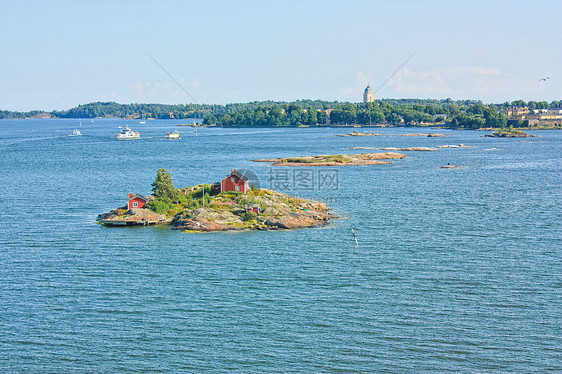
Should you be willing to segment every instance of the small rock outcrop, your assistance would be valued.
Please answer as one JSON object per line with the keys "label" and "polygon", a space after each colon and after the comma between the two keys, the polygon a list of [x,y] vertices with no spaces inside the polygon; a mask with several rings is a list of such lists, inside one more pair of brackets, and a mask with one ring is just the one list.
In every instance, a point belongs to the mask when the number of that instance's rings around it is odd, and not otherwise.
{"label": "small rock outcrop", "polygon": [[500,131],[492,132],[494,133],[484,135],[484,137],[506,138],[521,138],[532,137],[536,137],[536,135],[531,135],[526,133],[522,131],[516,130],[506,131],[498,130]]}
{"label": "small rock outcrop", "polygon": [[386,148],[381,148],[381,150],[396,151],[438,151],[438,149],[427,147],[405,147],[401,148],[393,147],[390,147]]}
{"label": "small rock outcrop", "polygon": [[370,133],[353,131],[352,132],[345,134],[338,134],[335,136],[342,137],[349,137],[368,136],[383,136],[383,134],[377,133]]}

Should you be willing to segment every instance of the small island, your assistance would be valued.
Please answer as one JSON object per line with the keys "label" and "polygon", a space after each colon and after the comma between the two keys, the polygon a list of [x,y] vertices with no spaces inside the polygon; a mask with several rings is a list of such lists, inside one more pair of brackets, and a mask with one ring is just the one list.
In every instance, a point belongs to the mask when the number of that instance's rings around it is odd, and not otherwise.
{"label": "small island", "polygon": [[436,146],[436,148],[472,148],[472,146],[467,146],[463,144],[460,144],[456,145],[446,145]]}
{"label": "small island", "polygon": [[354,165],[373,165],[388,164],[392,162],[388,161],[380,161],[384,160],[401,159],[407,156],[403,154],[390,152],[384,153],[367,153],[348,155],[329,155],[307,156],[283,158],[263,159],[251,160],[254,162],[265,162],[272,163],[272,166],[290,166],[294,167],[309,166],[331,166]]}
{"label": "small island", "polygon": [[389,147],[385,148],[381,148],[381,150],[398,151],[438,151],[438,149],[427,147],[401,147],[403,148],[395,147]]}
{"label": "small island", "polygon": [[516,130],[512,128],[504,129],[506,128],[501,128],[496,131],[492,133],[484,135],[485,137],[506,138],[517,138],[536,137],[536,135],[532,135],[528,134],[523,131],[519,130]]}
{"label": "small island", "polygon": [[444,136],[444,134],[438,133],[409,133],[405,134],[398,135],[400,136],[414,136],[431,137],[440,137]]}
{"label": "small island", "polygon": [[342,137],[349,137],[368,136],[383,136],[383,134],[378,133],[374,133],[358,132],[354,130],[349,133],[345,134],[338,134],[335,136]]}
{"label": "small island", "polygon": [[130,226],[137,225],[170,224],[172,229],[195,232],[227,231],[236,230],[271,230],[309,228],[327,225],[330,220],[337,218],[322,202],[293,197],[286,194],[267,189],[258,189],[250,185],[247,177],[235,169],[225,178],[219,182],[209,185],[205,184],[178,189],[174,189],[170,174],[164,169],[159,169],[153,187],[153,194],[148,196],[130,194],[126,206],[98,216],[97,222],[105,226]]}

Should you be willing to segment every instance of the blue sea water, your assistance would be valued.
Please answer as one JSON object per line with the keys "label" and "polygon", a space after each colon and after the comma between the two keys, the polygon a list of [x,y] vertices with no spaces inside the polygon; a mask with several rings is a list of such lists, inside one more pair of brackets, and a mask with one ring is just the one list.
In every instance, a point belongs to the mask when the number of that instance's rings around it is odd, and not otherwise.
{"label": "blue sea water", "polygon": [[[447,135],[439,138],[397,136],[420,129],[382,128],[378,137],[335,137],[350,129],[312,128],[284,129],[226,129],[175,127],[184,121],[150,121],[146,124],[110,119],[81,122],[82,137],[69,137],[78,120],[0,120],[0,372],[537,372],[562,372],[562,273],[560,216],[562,156],[562,131],[535,131],[536,139],[485,139],[479,131],[429,130]],[[177,187],[221,180],[233,167],[255,172],[262,187],[281,186],[292,195],[326,201],[341,218],[325,228],[270,232],[184,233],[164,227],[109,228],[95,224],[96,215],[125,204],[128,192],[148,194],[158,168],[167,168]],[[436,152],[405,152],[409,157],[389,165],[330,168],[280,169],[250,160],[271,157],[369,152],[352,147],[436,146],[461,143],[473,148],[441,149]],[[141,140],[115,141],[113,136],[125,123],[141,133]],[[177,128],[183,134],[180,141],[166,141],[163,134]],[[321,184],[321,170],[330,170],[330,183]],[[463,166],[457,169],[441,169],[447,163]]]}

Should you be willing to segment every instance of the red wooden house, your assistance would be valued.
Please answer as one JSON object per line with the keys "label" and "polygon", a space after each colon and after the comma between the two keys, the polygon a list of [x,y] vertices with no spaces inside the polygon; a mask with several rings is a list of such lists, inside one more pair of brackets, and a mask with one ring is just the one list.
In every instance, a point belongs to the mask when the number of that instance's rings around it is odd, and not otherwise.
{"label": "red wooden house", "polygon": [[235,191],[245,193],[249,190],[249,179],[243,174],[239,172],[234,168],[227,177],[220,182],[221,190],[220,192]]}
{"label": "red wooden house", "polygon": [[129,210],[133,209],[134,208],[143,208],[147,202],[153,200],[153,196],[144,196],[136,194],[134,195],[131,193],[129,193],[128,203],[127,206]]}

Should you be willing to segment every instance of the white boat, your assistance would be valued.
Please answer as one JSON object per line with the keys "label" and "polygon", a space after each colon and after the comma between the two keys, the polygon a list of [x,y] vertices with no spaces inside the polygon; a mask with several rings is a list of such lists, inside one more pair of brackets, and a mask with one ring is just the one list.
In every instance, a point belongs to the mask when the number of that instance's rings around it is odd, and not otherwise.
{"label": "white boat", "polygon": [[166,139],[180,139],[180,134],[179,134],[176,129],[175,131],[167,133],[166,135]]}
{"label": "white boat", "polygon": [[120,133],[116,134],[115,137],[118,140],[139,139],[141,135],[137,132],[132,130],[127,126],[125,126]]}
{"label": "white boat", "polygon": [[76,129],[74,130],[73,130],[72,134],[68,135],[71,136],[79,136],[83,134],[77,129]]}
{"label": "white boat", "polygon": [[141,117],[141,121],[138,123],[143,124],[147,123],[146,122],[144,119],[144,117],[142,114]]}

